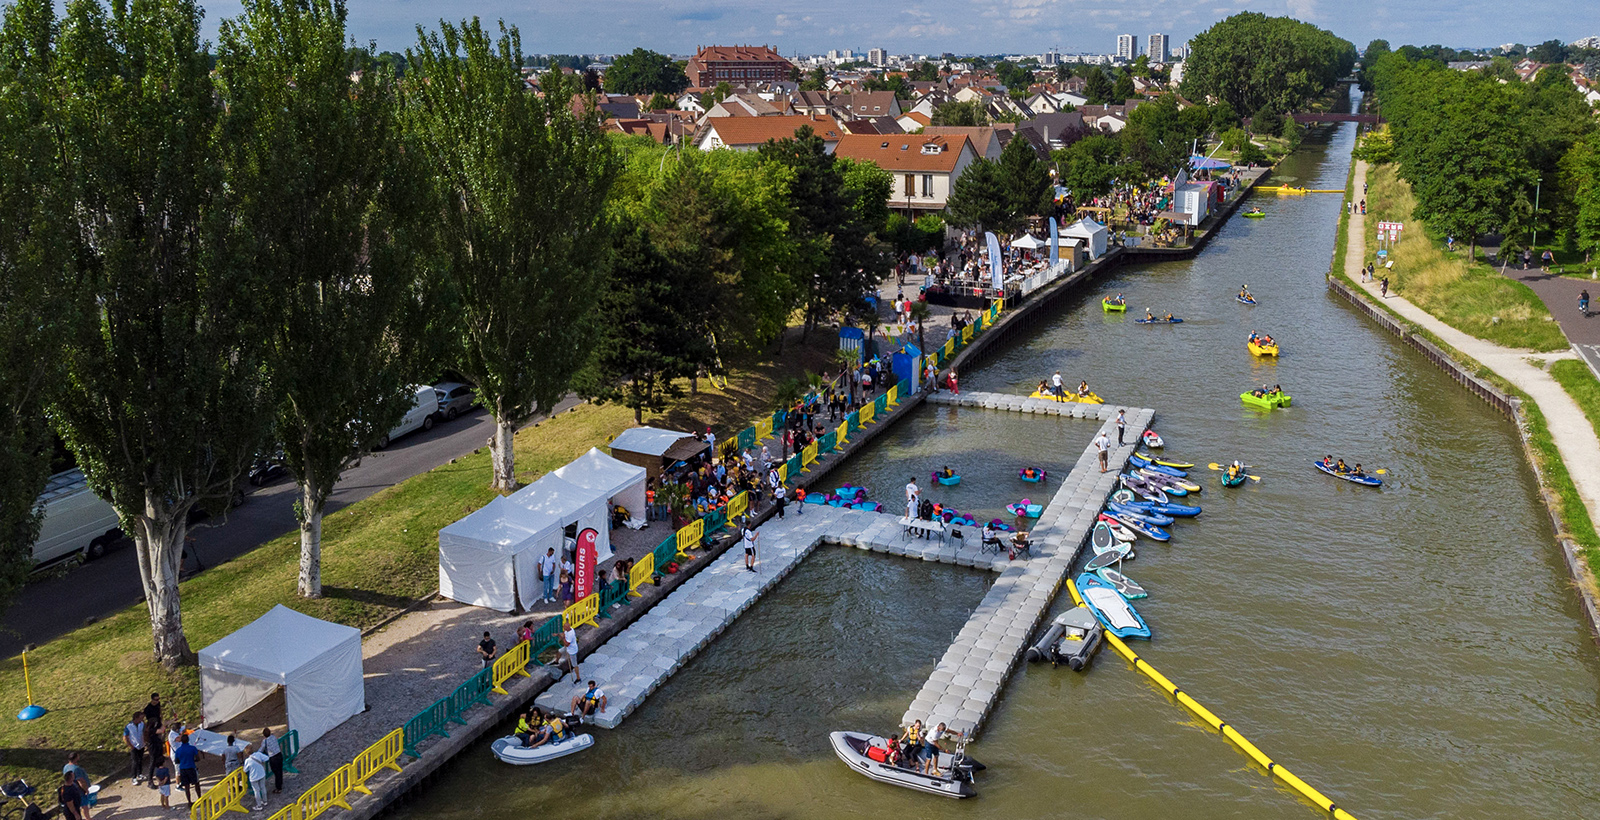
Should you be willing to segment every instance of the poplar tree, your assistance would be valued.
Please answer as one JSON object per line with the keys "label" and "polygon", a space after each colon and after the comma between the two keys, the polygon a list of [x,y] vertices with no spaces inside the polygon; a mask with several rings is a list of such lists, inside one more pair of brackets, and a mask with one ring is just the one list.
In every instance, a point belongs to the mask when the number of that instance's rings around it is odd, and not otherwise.
{"label": "poplar tree", "polygon": [[407,53],[408,72],[403,114],[409,133],[439,183],[437,221],[445,269],[460,304],[461,372],[474,382],[496,425],[491,444],[494,489],[515,490],[513,438],[517,425],[541,407],[554,406],[588,359],[593,336],[593,315],[610,245],[603,207],[616,173],[615,157],[595,118],[574,116],[568,87],[553,74],[542,98],[526,92],[520,70],[523,61],[518,31],[501,23],[499,37],[491,37],[475,18],[458,26],[442,22],[440,32],[420,33],[416,50]]}
{"label": "poplar tree", "polygon": [[301,548],[298,588],[303,597],[321,596],[321,530],[325,505],[341,473],[381,441],[413,403],[411,355],[428,325],[421,313],[417,236],[411,224],[422,204],[414,194],[412,161],[401,146],[394,76],[387,62],[365,61],[358,79],[351,79],[350,57],[362,53],[347,45],[344,0],[246,0],[242,16],[221,23],[218,72],[228,106],[227,124],[232,212],[245,229],[242,255],[273,278],[266,295],[272,324],[266,336],[277,406],[276,431],[300,493],[296,507]]}
{"label": "poplar tree", "polygon": [[95,490],[110,500],[133,539],[152,631],[155,659],[169,669],[194,660],[183,630],[178,581],[189,513],[199,504],[228,499],[267,431],[276,402],[267,386],[262,295],[272,280],[247,260],[233,257],[229,236],[236,228],[222,201],[224,182],[220,128],[222,107],[200,39],[201,11],[191,0],[140,0],[103,7],[95,0],[75,0],[67,7],[57,54],[65,166],[71,170],[75,202],[62,218],[71,219],[93,307],[75,327],[64,356],[67,378],[51,416]]}

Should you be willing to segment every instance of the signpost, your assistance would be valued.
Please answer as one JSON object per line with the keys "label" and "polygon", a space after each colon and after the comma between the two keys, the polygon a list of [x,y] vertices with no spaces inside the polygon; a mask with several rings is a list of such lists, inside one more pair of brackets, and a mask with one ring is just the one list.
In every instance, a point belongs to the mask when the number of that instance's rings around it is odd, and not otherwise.
{"label": "signpost", "polygon": [[584,528],[576,538],[575,559],[574,600],[582,600],[593,593],[597,558],[597,549],[596,545],[598,534],[594,528]]}

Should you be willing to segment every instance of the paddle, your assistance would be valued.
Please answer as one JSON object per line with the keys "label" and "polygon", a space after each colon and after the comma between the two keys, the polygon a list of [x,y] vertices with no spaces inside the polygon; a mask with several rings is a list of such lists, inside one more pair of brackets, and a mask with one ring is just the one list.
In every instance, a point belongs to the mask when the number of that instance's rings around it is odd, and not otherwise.
{"label": "paddle", "polygon": [[[1221,471],[1227,468],[1225,468],[1216,463],[1208,463],[1208,468],[1214,471]],[[1245,473],[1244,477],[1257,482],[1258,482],[1262,479],[1258,476],[1252,475]],[[1247,469],[1250,465],[1246,465]]]}

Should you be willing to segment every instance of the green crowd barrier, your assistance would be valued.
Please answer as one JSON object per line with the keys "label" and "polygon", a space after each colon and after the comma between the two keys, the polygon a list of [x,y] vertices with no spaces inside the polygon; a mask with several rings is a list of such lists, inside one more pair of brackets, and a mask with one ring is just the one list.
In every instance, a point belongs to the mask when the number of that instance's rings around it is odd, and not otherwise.
{"label": "green crowd barrier", "polygon": [[676,561],[677,549],[677,537],[675,531],[653,550],[655,566],[658,573],[664,573],[664,568],[670,563]]}
{"label": "green crowd barrier", "polygon": [[740,432],[737,437],[738,445],[739,449],[752,448],[756,440],[754,427],[748,427]]}
{"label": "green crowd barrier", "polygon": [[561,624],[562,620],[560,616],[554,616],[545,620],[534,632],[530,642],[532,644],[529,657],[532,665],[539,665],[538,657],[543,651],[558,649],[560,645]]}
{"label": "green crowd barrier", "polygon": [[848,426],[847,431],[849,433],[853,433],[860,428],[859,411],[852,411],[847,417],[847,422]]}
{"label": "green crowd barrier", "polygon": [[601,618],[610,618],[609,612],[612,607],[620,604],[625,606],[630,603],[628,586],[625,579],[623,583],[608,583],[600,592],[600,600],[599,605]]}
{"label": "green crowd barrier", "polygon": [[902,401],[909,397],[911,390],[910,379],[902,379],[898,385],[898,393]]}
{"label": "green crowd barrier", "polygon": [[886,393],[878,396],[874,401],[875,413],[880,415],[886,413],[888,409],[888,405],[887,401],[888,397]]}
{"label": "green crowd barrier", "polygon": [[787,462],[788,470],[788,476],[791,481],[795,480],[803,470],[803,464],[801,454],[797,453],[789,458]]}
{"label": "green crowd barrier", "polygon": [[297,730],[289,729],[280,739],[280,749],[283,756],[283,766],[286,772],[299,774],[298,770],[294,768],[293,763],[300,753],[300,744]]}
{"label": "green crowd barrier", "polygon": [[403,727],[405,741],[404,752],[410,756],[420,758],[419,743],[432,736],[448,737],[447,727],[450,716],[448,709],[449,696],[440,699],[410,719]]}

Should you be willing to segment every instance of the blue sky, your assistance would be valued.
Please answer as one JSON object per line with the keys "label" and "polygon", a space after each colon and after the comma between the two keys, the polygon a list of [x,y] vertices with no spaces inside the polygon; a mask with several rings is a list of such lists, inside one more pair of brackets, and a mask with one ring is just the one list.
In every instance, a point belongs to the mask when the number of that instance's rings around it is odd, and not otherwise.
{"label": "blue sky", "polygon": [[[1566,42],[1600,33],[1600,3],[1595,0],[1520,0],[1513,5],[1501,0],[1302,0],[1163,2],[1159,0],[883,0],[813,0],[804,4],[768,4],[714,0],[667,2],[647,0],[564,0],[349,0],[351,34],[360,41],[376,40],[381,49],[401,50],[415,42],[415,25],[476,15],[489,22],[500,18],[519,27],[526,53],[612,53],[640,46],[667,53],[690,54],[701,44],[772,44],[786,55],[879,47],[898,53],[1038,53],[1055,45],[1065,52],[1114,52],[1116,34],[1169,33],[1177,46],[1215,21],[1242,10],[1292,16],[1324,27],[1362,47],[1374,37],[1400,43],[1489,46],[1512,42],[1533,44],[1554,38]],[[214,40],[218,19],[239,13],[236,0],[206,3],[208,35]]]}

